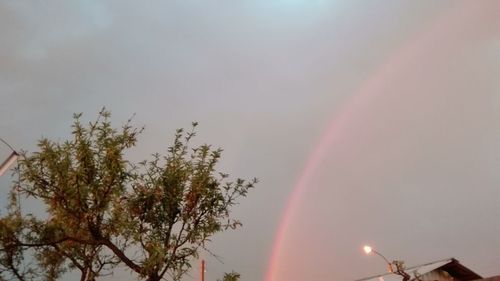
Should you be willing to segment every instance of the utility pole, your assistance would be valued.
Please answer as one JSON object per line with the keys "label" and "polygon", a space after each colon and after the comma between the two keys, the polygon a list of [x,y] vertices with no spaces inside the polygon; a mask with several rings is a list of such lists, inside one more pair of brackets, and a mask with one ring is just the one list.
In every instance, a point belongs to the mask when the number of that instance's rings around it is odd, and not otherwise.
{"label": "utility pole", "polygon": [[201,265],[201,272],[200,276],[201,274],[200,278],[201,276],[201,281],[205,281],[205,262],[202,258]]}

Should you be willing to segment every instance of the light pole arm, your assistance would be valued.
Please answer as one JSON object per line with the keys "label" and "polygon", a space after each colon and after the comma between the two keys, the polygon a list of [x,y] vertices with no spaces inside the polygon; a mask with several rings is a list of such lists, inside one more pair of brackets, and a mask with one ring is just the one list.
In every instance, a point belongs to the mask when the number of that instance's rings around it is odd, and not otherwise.
{"label": "light pole arm", "polygon": [[380,253],[373,249],[372,248],[372,252],[376,254],[382,258],[383,258],[386,263],[387,263],[388,267],[388,271],[392,273],[394,272],[392,265],[392,263],[384,256]]}
{"label": "light pole arm", "polygon": [[4,143],[6,145],[14,152],[17,154],[18,154],[16,150],[4,140],[1,138],[0,137],[0,141]]}
{"label": "light pole arm", "polygon": [[0,176],[4,174],[12,164],[16,161],[19,156],[19,155],[16,150],[5,141],[4,140],[0,138],[1,143],[2,142],[9,147],[12,151],[12,152],[9,156],[0,166]]}

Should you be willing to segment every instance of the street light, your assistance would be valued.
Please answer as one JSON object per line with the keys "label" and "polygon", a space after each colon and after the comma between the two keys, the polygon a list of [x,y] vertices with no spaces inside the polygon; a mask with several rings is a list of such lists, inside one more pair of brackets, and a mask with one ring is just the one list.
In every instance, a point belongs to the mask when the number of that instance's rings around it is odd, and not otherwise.
{"label": "street light", "polygon": [[12,152],[9,156],[0,166],[0,176],[2,176],[17,159],[18,159],[19,155],[16,150],[13,149],[7,142],[0,138],[1,143],[2,142],[9,147],[12,151]]}
{"label": "street light", "polygon": [[375,250],[371,247],[367,245],[366,244],[363,248],[366,254],[369,254],[374,253],[384,259],[388,266],[388,272],[393,273],[394,273],[394,270],[391,262],[383,255],[377,251]]}

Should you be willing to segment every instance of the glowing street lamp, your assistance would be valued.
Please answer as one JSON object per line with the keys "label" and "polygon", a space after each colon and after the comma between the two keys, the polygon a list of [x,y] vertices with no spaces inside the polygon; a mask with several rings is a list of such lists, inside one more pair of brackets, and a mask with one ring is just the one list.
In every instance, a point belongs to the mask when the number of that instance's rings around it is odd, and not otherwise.
{"label": "glowing street lamp", "polygon": [[372,247],[371,247],[367,245],[365,245],[364,248],[363,248],[366,254],[370,254],[372,251],[373,250]]}
{"label": "glowing street lamp", "polygon": [[9,144],[2,139],[0,137],[0,141],[2,142],[9,147],[12,151],[12,152],[9,156],[0,166],[0,176],[2,176],[17,159],[18,159],[19,155]]}
{"label": "glowing street lamp", "polygon": [[387,258],[380,253],[375,250],[371,247],[367,245],[366,244],[363,248],[363,249],[367,255],[373,253],[374,253],[384,259],[388,266],[388,272],[393,273],[394,273],[394,268],[393,270],[392,264]]}

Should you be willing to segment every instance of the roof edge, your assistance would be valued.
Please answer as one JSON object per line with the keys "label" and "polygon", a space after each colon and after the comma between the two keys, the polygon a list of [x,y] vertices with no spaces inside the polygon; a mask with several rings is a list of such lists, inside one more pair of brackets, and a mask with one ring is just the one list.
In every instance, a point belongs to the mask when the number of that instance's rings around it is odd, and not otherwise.
{"label": "roof edge", "polygon": [[[435,263],[439,263],[447,261],[449,261],[449,263],[455,262],[459,263],[460,262],[456,259],[452,257],[451,258],[443,259],[435,261],[417,265],[406,268],[406,270],[410,270],[421,267],[431,265]],[[368,277],[363,278],[354,280],[355,281],[363,281],[381,277],[387,276],[395,274],[396,273],[389,273],[391,272],[387,273],[375,275]]]}

